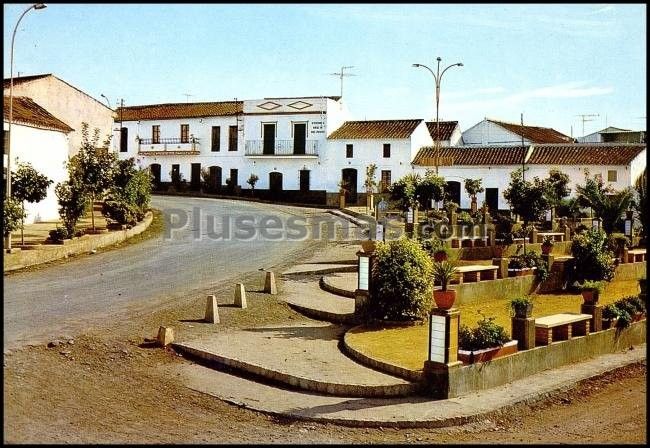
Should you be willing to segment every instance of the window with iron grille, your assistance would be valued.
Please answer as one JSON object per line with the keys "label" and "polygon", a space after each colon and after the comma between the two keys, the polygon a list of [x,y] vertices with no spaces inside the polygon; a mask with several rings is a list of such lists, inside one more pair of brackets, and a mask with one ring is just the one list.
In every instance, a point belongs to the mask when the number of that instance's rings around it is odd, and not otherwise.
{"label": "window with iron grille", "polygon": [[152,144],[156,144],[160,143],[160,126],[158,125],[152,125]]}
{"label": "window with iron grille", "polygon": [[211,141],[211,151],[216,152],[220,151],[220,127],[218,126],[213,126],[212,128]]}
{"label": "window with iron grille", "polygon": [[607,174],[608,180],[608,182],[616,182],[617,180],[617,171],[615,170],[608,170]]}
{"label": "window with iron grille", "polygon": [[381,176],[380,189],[382,193],[387,191],[391,184],[391,171],[389,170],[382,170],[381,172]]}
{"label": "window with iron grille", "polygon": [[238,137],[238,127],[239,126],[235,125],[229,127],[229,151],[237,151]]}
{"label": "window with iron grille", "polygon": [[389,144],[383,144],[383,157],[386,158],[390,158],[391,152],[391,145]]}
{"label": "window with iron grille", "polygon": [[346,144],[346,158],[353,158],[353,145],[351,144]]}
{"label": "window with iron grille", "polygon": [[181,139],[181,143],[189,143],[189,124],[181,124],[181,133],[180,137]]}

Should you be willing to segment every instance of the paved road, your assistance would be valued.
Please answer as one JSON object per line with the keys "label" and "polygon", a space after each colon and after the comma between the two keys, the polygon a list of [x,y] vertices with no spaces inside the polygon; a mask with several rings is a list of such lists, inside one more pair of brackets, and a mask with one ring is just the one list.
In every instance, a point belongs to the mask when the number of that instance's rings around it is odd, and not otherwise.
{"label": "paved road", "polygon": [[[259,235],[262,216],[275,216],[283,220],[320,216],[335,219],[322,210],[213,199],[168,197],[161,196],[153,198],[152,205],[161,210],[183,210],[188,223],[183,228],[142,243],[85,257],[35,271],[7,275],[4,279],[4,350],[30,343],[40,343],[49,338],[76,331],[126,311],[127,307],[156,304],[185,295],[198,293],[244,273],[270,267],[292,257],[292,253],[305,248],[310,241],[287,240],[271,241]],[[209,237],[208,216],[214,217],[213,233],[223,233],[223,216],[230,216],[234,222],[230,233],[235,234],[234,220],[247,215],[255,219],[257,238],[246,241],[239,239],[226,240]],[[201,222],[199,234],[193,217],[193,210],[200,210]],[[283,230],[269,230],[268,233],[283,233]],[[171,223],[177,223],[179,218],[173,218]],[[249,220],[249,232],[253,227]]]}

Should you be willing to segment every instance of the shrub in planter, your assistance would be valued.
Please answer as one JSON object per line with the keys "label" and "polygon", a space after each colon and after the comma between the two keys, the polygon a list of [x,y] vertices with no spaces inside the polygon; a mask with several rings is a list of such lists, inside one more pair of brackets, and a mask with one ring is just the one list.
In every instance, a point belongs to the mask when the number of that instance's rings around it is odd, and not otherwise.
{"label": "shrub in planter", "polygon": [[474,224],[474,221],[469,212],[463,211],[457,215],[457,224],[464,225],[470,225]]}
{"label": "shrub in planter", "polygon": [[612,233],[608,238],[607,243],[608,249],[612,251],[618,258],[622,259],[625,249],[630,247],[631,245],[630,239],[622,233]]}
{"label": "shrub in planter", "polygon": [[549,254],[554,244],[553,238],[549,236],[545,236],[541,246],[542,252],[544,254]]}
{"label": "shrub in planter", "polygon": [[604,287],[604,282],[600,281],[595,281],[586,280],[582,284],[577,287],[581,292],[585,303],[598,303],[599,296],[602,292]]}
{"label": "shrub in planter", "polygon": [[431,280],[433,268],[433,264],[428,254],[417,241],[404,238],[387,242],[378,242],[375,252],[376,258],[372,270],[371,295],[363,314],[370,318],[400,321],[421,319],[427,316],[431,307]]}
{"label": "shrub in planter", "polygon": [[110,198],[105,201],[102,208],[102,214],[108,218],[120,224],[135,224],[137,220],[137,208],[133,205],[123,200]]}
{"label": "shrub in planter", "polygon": [[[503,327],[494,323],[494,318],[484,318],[477,322],[477,327],[471,329],[465,325],[461,325],[459,332],[459,360],[470,363],[477,361],[483,361],[499,356],[499,352],[502,351],[501,356],[512,353],[517,351],[517,343],[509,344],[511,340],[506,331]],[[495,349],[481,354],[480,358],[478,352],[486,349]],[[501,350],[507,343],[508,350]]]}
{"label": "shrub in planter", "polygon": [[443,261],[448,259],[451,252],[444,244],[442,240],[436,237],[432,237],[432,238],[424,240],[422,244],[423,249],[433,257],[435,262]]}
{"label": "shrub in planter", "polygon": [[519,318],[526,318],[531,316],[533,307],[533,299],[529,296],[525,296],[517,298],[511,300],[509,304],[509,308],[512,315]]}
{"label": "shrub in planter", "polygon": [[612,279],[614,275],[615,266],[613,257],[607,246],[607,236],[604,231],[597,229],[589,229],[583,233],[575,235],[571,245],[571,251],[574,258],[574,269],[573,276],[576,281],[592,280],[604,280],[608,281]]}
{"label": "shrub in planter", "polygon": [[50,230],[49,233],[49,240],[57,243],[62,241],[65,239],[69,239],[72,235],[69,234],[65,227],[61,227],[57,226],[54,230]]}

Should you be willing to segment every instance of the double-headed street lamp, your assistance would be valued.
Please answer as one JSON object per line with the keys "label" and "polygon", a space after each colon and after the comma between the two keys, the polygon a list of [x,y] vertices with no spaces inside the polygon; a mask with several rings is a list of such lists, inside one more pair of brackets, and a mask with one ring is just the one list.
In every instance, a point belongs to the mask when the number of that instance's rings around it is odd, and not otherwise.
{"label": "double-headed street lamp", "polygon": [[436,147],[436,162],[435,166],[436,170],[436,175],[438,175],[439,165],[439,149],[440,145],[439,142],[440,138],[439,125],[439,120],[438,115],[439,105],[440,87],[441,79],[445,72],[450,68],[456,66],[462,67],[463,63],[458,63],[452,64],[443,69],[442,74],[440,71],[440,66],[441,58],[437,56],[437,71],[435,74],[432,69],[425,65],[416,63],[411,66],[416,67],[422,67],[427,69],[433,75],[435,82],[435,94],[436,116],[436,137],[435,141]]}
{"label": "double-headed street lamp", "polygon": [[[23,12],[19,18],[14,28],[11,41],[10,60],[10,82],[9,105],[9,121],[6,141],[4,142],[6,146],[5,151],[7,156],[6,177],[6,187],[5,198],[11,198],[11,154],[10,150],[11,146],[11,129],[13,118],[13,67],[14,41],[18,26],[23,17],[32,9],[37,10],[45,9],[47,5],[43,3],[37,3],[32,5]],[[11,233],[9,233],[5,240],[5,247],[7,251],[11,251]]]}

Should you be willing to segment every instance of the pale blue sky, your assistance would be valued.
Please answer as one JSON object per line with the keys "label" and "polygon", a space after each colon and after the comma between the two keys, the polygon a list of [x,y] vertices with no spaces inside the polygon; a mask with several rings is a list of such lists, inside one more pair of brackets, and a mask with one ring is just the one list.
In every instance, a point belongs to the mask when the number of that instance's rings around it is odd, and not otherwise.
{"label": "pale blue sky", "polygon": [[[119,97],[128,105],[174,102],[193,101],[212,101],[269,97],[339,95],[339,79],[328,75],[349,64],[357,76],[345,79],[344,100],[357,119],[435,118],[433,77],[426,69],[410,67],[413,62],[435,67],[435,57],[441,56],[443,66],[460,61],[465,65],[449,69],[442,78],[440,119],[458,120],[463,131],[487,116],[517,123],[523,111],[526,124],[551,127],[567,134],[582,135],[582,124],[577,114],[600,114],[599,118],[585,124],[586,134],[601,129],[606,124],[630,129],[645,129],[646,101],[646,4],[516,5],[512,4],[462,5],[409,4],[391,5],[207,4],[203,5],[157,4],[50,4],[46,10],[30,11],[20,23],[15,45],[14,74],[52,73],[99,99],[103,92],[114,107]],[[4,4],[4,77],[9,77],[10,36],[19,15],[29,4]]]}

